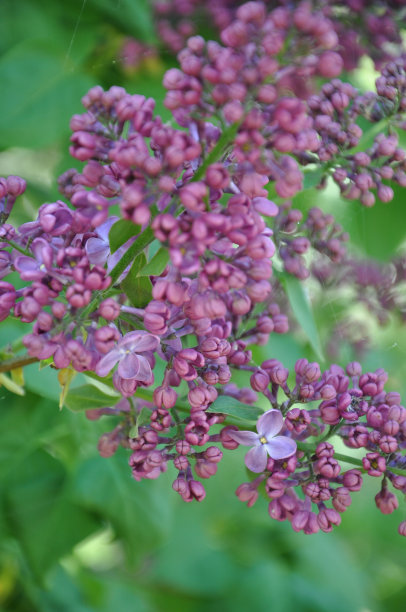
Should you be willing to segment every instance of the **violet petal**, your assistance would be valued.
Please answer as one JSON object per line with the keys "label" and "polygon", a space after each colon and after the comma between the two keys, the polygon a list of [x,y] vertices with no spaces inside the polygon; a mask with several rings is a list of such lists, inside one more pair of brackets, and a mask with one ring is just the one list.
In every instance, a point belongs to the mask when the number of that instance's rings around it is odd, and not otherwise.
{"label": "violet petal", "polygon": [[278,410],[273,409],[264,413],[258,420],[257,425],[257,429],[260,436],[265,436],[268,440],[276,435],[282,429],[283,423],[283,418],[282,413]]}
{"label": "violet petal", "polygon": [[255,445],[255,446],[260,444],[259,440],[259,436],[253,432],[249,431],[238,431],[230,430],[227,434],[234,440],[240,444],[251,446]]}
{"label": "violet petal", "polygon": [[108,353],[100,360],[96,366],[95,371],[97,375],[101,377],[105,377],[109,373],[119,360],[121,356],[119,349],[114,349]]}
{"label": "violet petal", "polygon": [[120,342],[120,347],[127,348],[132,351],[139,353],[147,351],[155,351],[159,343],[159,339],[155,336],[147,332],[141,331],[134,331],[126,334]]}
{"label": "violet petal", "polygon": [[151,366],[147,358],[141,355],[138,355],[139,368],[138,372],[136,376],[136,380],[149,384],[152,384],[153,378]]}
{"label": "violet petal", "polygon": [[260,444],[259,446],[255,446],[249,450],[245,457],[245,463],[249,470],[253,472],[258,473],[262,472],[266,469],[267,461],[267,453],[264,445]]}
{"label": "violet petal", "polygon": [[120,360],[118,367],[118,373],[122,378],[127,379],[138,379],[137,375],[140,368],[138,355],[131,353],[126,353]]}
{"label": "violet petal", "polygon": [[296,452],[297,448],[296,442],[292,439],[285,436],[277,436],[268,441],[268,443],[264,445],[267,451],[271,458],[276,460],[280,459],[284,459],[291,456]]}

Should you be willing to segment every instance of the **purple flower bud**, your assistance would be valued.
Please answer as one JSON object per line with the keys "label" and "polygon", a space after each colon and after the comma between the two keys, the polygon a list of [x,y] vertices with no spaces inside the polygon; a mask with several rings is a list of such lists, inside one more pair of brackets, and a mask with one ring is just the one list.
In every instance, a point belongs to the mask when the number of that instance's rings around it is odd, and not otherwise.
{"label": "purple flower bud", "polygon": [[118,303],[112,298],[108,298],[103,300],[100,305],[98,309],[99,314],[104,318],[109,321],[113,321],[119,316],[120,312],[120,307]]}
{"label": "purple flower bud", "polygon": [[380,511],[384,514],[390,514],[399,507],[399,503],[397,497],[392,493],[384,486],[381,490],[375,497],[375,501],[376,505]]}
{"label": "purple flower bud", "polygon": [[169,410],[175,406],[178,396],[175,390],[170,387],[158,386],[154,391],[153,396],[155,405],[159,408],[163,408]]}
{"label": "purple flower bud", "polygon": [[353,469],[344,473],[342,482],[345,488],[346,488],[350,491],[357,491],[361,489],[362,483],[362,476],[360,470]]}
{"label": "purple flower bud", "polygon": [[9,283],[4,281],[0,281],[0,321],[5,320],[9,315],[10,310],[15,304],[17,294],[13,286]]}
{"label": "purple flower bud", "polygon": [[344,487],[338,487],[333,493],[333,500],[332,502],[335,509],[340,513],[345,511],[347,507],[351,504],[351,497],[348,489]]}
{"label": "purple flower bud", "polygon": [[320,527],[324,532],[331,532],[334,525],[339,525],[341,522],[341,517],[339,513],[335,510],[331,508],[323,508],[319,513],[317,520]]}
{"label": "purple flower bud", "polygon": [[378,477],[382,476],[386,469],[386,462],[385,458],[378,453],[367,453],[366,457],[362,459],[363,466],[370,476]]}
{"label": "purple flower bud", "polygon": [[268,374],[264,371],[259,370],[253,374],[250,379],[250,384],[254,391],[264,391],[268,387],[270,380]]}

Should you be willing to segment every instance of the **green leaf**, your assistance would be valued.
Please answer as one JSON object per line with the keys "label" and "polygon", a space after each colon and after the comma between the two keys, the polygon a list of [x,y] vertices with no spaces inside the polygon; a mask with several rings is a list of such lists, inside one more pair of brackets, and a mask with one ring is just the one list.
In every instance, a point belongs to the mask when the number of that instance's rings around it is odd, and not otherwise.
{"label": "green leaf", "polygon": [[74,412],[78,412],[93,409],[112,406],[119,401],[120,397],[118,394],[110,395],[105,394],[93,385],[89,384],[71,390],[67,395],[65,399],[65,406]]}
{"label": "green leaf", "polygon": [[108,0],[91,0],[91,3],[97,7],[97,11],[105,14],[100,16],[105,21],[117,24],[122,29],[130,35],[137,39],[151,44],[156,38],[152,8],[152,3],[148,0],[120,0],[119,10],[117,10],[117,4]]}
{"label": "green leaf", "polygon": [[151,243],[154,239],[154,235],[152,230],[149,226],[148,228],[144,230],[136,240],[129,248],[120,260],[115,266],[112,270],[109,275],[112,279],[113,283],[117,280],[128,266],[132,263],[136,256],[143,252],[146,246]]}
{"label": "green leaf", "polygon": [[258,417],[264,412],[261,409],[255,406],[251,406],[243,403],[229,396],[222,395],[218,397],[209,407],[210,412],[227,414],[234,417],[251,421],[257,421]]}
{"label": "green leaf", "polygon": [[109,241],[111,252],[113,253],[124,244],[132,237],[136,235],[140,232],[140,226],[135,224],[131,221],[123,219],[121,219],[112,225],[109,234]]}
{"label": "green leaf", "polygon": [[235,137],[242,122],[236,122],[227,127],[222,133],[216,144],[207,156],[205,160],[195,173],[191,181],[197,181],[204,177],[207,169],[210,165],[220,160],[225,151],[230,144],[233,143]]}
{"label": "green leaf", "polygon": [[293,312],[299,324],[307,336],[313,349],[321,361],[324,361],[324,357],[317,328],[313,314],[311,304],[303,283],[293,276],[286,274],[280,274],[281,280],[284,286]]}
{"label": "green leaf", "polygon": [[23,387],[22,387],[6,374],[4,373],[0,373],[0,388],[2,385],[11,392],[18,395],[23,396],[25,395],[25,392]]}
{"label": "green leaf", "polygon": [[11,533],[20,543],[33,569],[40,574],[55,563],[60,557],[67,554],[74,545],[100,527],[89,512],[85,511],[69,499],[66,488],[67,480],[67,472],[61,462],[42,450],[36,450],[27,457],[16,462],[5,484],[3,496],[7,519]]}
{"label": "green leaf", "polygon": [[307,189],[314,188],[318,186],[324,174],[323,168],[317,167],[316,169],[308,170],[304,171],[303,189]]}
{"label": "green leaf", "polygon": [[144,308],[152,299],[152,284],[150,280],[147,276],[140,276],[140,271],[146,264],[146,257],[144,253],[140,253],[135,259],[130,271],[121,284],[122,287],[131,303],[138,308]]}
{"label": "green leaf", "polygon": [[2,93],[0,101],[0,146],[19,146],[36,148],[47,146],[54,143],[69,132],[69,121],[73,112],[80,110],[80,98],[95,82],[82,72],[72,70],[64,55],[56,55],[52,49],[44,49],[42,45],[34,41],[27,41],[13,48],[0,59],[0,80],[2,84]]}
{"label": "green leaf", "polygon": [[138,437],[138,433],[139,427],[150,422],[151,412],[151,410],[145,406],[144,405],[141,410],[137,416],[136,423],[130,430],[129,433],[129,437],[134,438]]}
{"label": "green leaf", "polygon": [[142,276],[159,276],[164,270],[169,260],[169,252],[165,247],[161,247],[148,263],[140,270],[139,275]]}
{"label": "green leaf", "polygon": [[107,459],[96,457],[82,463],[75,478],[74,500],[83,506],[94,511],[106,520],[110,521],[117,535],[121,538],[128,557],[132,561],[145,555],[149,555],[160,542],[170,528],[170,522],[168,514],[170,499],[162,504],[162,483],[152,481],[134,482],[128,463],[128,453],[121,448],[115,455]]}

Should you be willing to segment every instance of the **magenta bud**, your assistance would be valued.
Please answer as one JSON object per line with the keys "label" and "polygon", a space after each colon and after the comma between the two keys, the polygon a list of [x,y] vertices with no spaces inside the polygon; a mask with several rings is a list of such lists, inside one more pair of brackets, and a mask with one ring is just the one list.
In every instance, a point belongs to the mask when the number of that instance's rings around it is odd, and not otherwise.
{"label": "magenta bud", "polygon": [[104,318],[109,321],[113,321],[119,316],[120,312],[120,305],[112,298],[108,298],[103,300],[99,306],[98,311],[100,315]]}
{"label": "magenta bud", "polygon": [[348,490],[353,491],[357,491],[361,489],[362,484],[363,480],[362,481],[362,476],[361,471],[354,469],[348,471],[343,474],[343,479],[342,483]]}
{"label": "magenta bud", "polygon": [[174,389],[170,387],[158,386],[154,391],[153,396],[155,405],[159,408],[163,408],[169,410],[176,405],[177,398],[177,394]]}
{"label": "magenta bud", "polygon": [[258,371],[251,375],[250,382],[251,386],[253,390],[261,392],[265,390],[269,385],[270,381],[268,374],[264,371]]}
{"label": "magenta bud", "polygon": [[190,492],[191,494],[196,500],[200,502],[201,501],[205,498],[206,494],[205,490],[203,486],[199,481],[191,480],[189,482]]}
{"label": "magenta bud", "polygon": [[190,453],[191,449],[190,444],[185,440],[178,440],[176,444],[176,451],[181,455],[187,455]]}
{"label": "magenta bud", "polygon": [[246,502],[248,507],[252,507],[255,503],[258,498],[258,492],[254,486],[250,483],[242,483],[237,489],[235,493],[239,500],[243,502]]}
{"label": "magenta bud", "polygon": [[397,497],[384,486],[379,493],[375,497],[375,501],[376,505],[380,511],[384,514],[390,514],[399,507],[399,503]]}

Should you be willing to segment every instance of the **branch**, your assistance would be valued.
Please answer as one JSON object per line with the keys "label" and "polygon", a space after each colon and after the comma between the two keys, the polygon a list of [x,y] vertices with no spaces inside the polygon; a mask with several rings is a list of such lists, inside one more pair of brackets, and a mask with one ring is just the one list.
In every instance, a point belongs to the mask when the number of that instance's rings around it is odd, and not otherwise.
{"label": "branch", "polygon": [[25,356],[17,357],[4,361],[0,362],[0,373],[4,372],[8,372],[18,368],[26,366],[39,361],[38,357],[33,357],[26,355]]}

